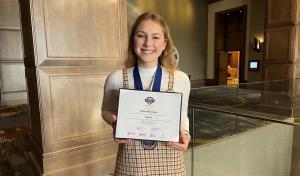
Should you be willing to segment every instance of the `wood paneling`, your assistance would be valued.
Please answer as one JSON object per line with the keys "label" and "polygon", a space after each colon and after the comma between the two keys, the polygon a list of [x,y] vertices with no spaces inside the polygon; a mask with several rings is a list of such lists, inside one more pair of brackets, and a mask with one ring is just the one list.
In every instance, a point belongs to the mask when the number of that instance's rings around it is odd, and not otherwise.
{"label": "wood paneling", "polygon": [[296,38],[295,43],[295,60],[296,62],[300,62],[300,28],[299,24],[296,28],[296,31],[295,40]]}
{"label": "wood paneling", "polygon": [[44,92],[40,99],[43,103],[42,110],[42,123],[47,124],[44,128],[44,150],[46,154],[60,150],[68,150],[74,147],[79,146],[86,145],[104,140],[111,139],[112,135],[111,127],[104,122],[101,117],[101,107],[103,88],[106,77],[111,70],[111,68],[106,68],[96,67],[91,68],[87,67],[72,67],[65,67],[67,68],[53,67],[42,68],[39,70],[40,82],[40,87]]}
{"label": "wood paneling", "polygon": [[20,29],[20,24],[19,9],[18,0],[0,0],[0,29]]}
{"label": "wood paneling", "polygon": [[[109,170],[110,174],[112,172],[110,168],[111,166],[107,164],[112,164],[111,162],[107,163],[104,163],[106,159],[111,160],[109,159],[113,159],[116,155],[117,144],[111,145],[111,141],[99,141],[98,144],[95,144],[87,146],[75,148],[71,150],[67,151],[60,151],[58,152],[45,155],[45,164],[46,162],[44,169],[46,173],[55,170],[59,171],[60,170],[68,169],[69,166],[80,167],[80,165],[87,164],[101,160],[102,160],[102,164],[106,165],[107,169],[106,167],[103,171],[101,171],[99,175],[101,175]],[[87,169],[85,174],[82,174],[82,176],[87,175],[89,175],[89,173]]]}
{"label": "wood paneling", "polygon": [[1,30],[0,31],[0,47],[1,45],[0,52],[0,61],[2,60],[13,61],[18,60],[22,62],[23,62],[23,56],[22,41],[21,32],[19,31]]}
{"label": "wood paneling", "polygon": [[293,74],[293,65],[289,64],[284,64],[286,65],[280,64],[274,64],[270,65],[265,65],[265,75],[268,79],[269,80],[280,80],[284,79],[291,78]]}
{"label": "wood paneling", "polygon": [[[277,76],[281,79],[289,79],[294,78],[295,74],[298,70],[293,66],[297,60],[298,56],[298,31],[295,25],[296,20],[297,4],[297,0],[279,1],[281,0],[267,0],[266,29],[266,42],[266,46],[265,61],[264,61],[267,65],[269,71],[265,70],[264,79],[268,80],[273,79]],[[288,64],[289,69],[288,74],[285,69],[279,69],[276,74],[276,68],[278,68],[278,64],[281,64],[285,68]],[[275,71],[270,71],[270,69],[273,70]],[[279,76],[284,75],[286,76]]]}
{"label": "wood paneling", "polygon": [[[300,78],[300,62],[296,62],[295,64],[294,62],[294,77],[296,78]],[[297,83],[300,84],[300,82]]]}
{"label": "wood paneling", "polygon": [[1,95],[1,104],[4,105],[8,105],[23,104],[27,104],[27,92],[8,92],[10,93],[5,93]]}
{"label": "wood paneling", "polygon": [[234,51],[238,50],[240,51],[242,50],[241,47],[244,46],[244,37],[245,33],[241,32],[239,34],[239,32],[237,33],[229,33],[227,34],[226,47],[227,51]]}
{"label": "wood paneling", "polygon": [[[267,16],[266,26],[267,28],[266,33],[267,37],[266,48],[266,60],[269,64],[266,66],[265,73],[265,80],[278,79],[293,79],[294,85],[292,91],[293,98],[292,96],[293,117],[294,117],[296,121],[299,117],[300,112],[299,103],[299,80],[293,78],[300,78],[300,71],[299,53],[300,49],[299,45],[300,39],[299,35],[300,31],[299,28],[300,4],[300,0],[289,0],[285,1],[277,0],[268,0],[267,3],[268,4],[266,17]],[[299,129],[296,125],[294,130],[293,145],[293,150],[291,166],[291,176],[299,175],[300,171],[299,163],[300,159],[299,155],[300,147],[299,135],[300,133]]]}
{"label": "wood paneling", "polygon": [[[48,57],[94,57],[119,58],[122,54],[122,43],[121,35],[120,20],[113,20],[116,19],[120,19],[120,13],[118,12],[120,4],[120,1],[116,0],[104,1],[91,0],[87,1],[77,0],[46,0],[44,5],[45,11],[44,13],[45,17],[45,24],[47,43],[47,47]],[[106,39],[109,35],[109,40]],[[82,47],[83,44],[86,47]]]}
{"label": "wood paneling", "polygon": [[[101,112],[100,108],[102,100],[98,98],[103,96],[103,84],[107,75],[77,75],[75,76],[56,76],[50,77],[51,95],[50,94],[52,105],[52,117],[54,129],[54,136],[57,141],[65,141],[69,139],[74,137],[91,135],[97,133],[110,129],[104,122],[99,120],[101,117]],[[65,128],[65,124],[69,124],[67,129]],[[87,122],[86,117],[90,117]]]}
{"label": "wood paneling", "polygon": [[292,23],[292,1],[294,0],[281,1],[283,0],[268,0],[267,3],[267,13],[266,17],[267,21],[266,20],[267,27],[274,26],[278,26]]}
{"label": "wood paneling", "polygon": [[113,0],[107,1],[89,0],[85,1],[77,0],[62,0],[58,1],[52,0],[21,0],[22,23],[24,34],[24,45],[26,53],[26,71],[27,79],[35,82],[34,86],[29,86],[29,100],[33,107],[30,111],[39,114],[32,116],[33,138],[36,148],[33,155],[41,170],[41,174],[50,175],[104,175],[112,172],[114,165],[113,159],[116,155],[116,145],[113,141],[112,134],[112,128],[101,119],[101,110],[104,82],[109,73],[121,67],[125,56],[127,39],[127,23],[126,0]]}
{"label": "wood paneling", "polygon": [[[101,160],[96,160],[92,162],[88,162],[86,163],[81,160],[79,160],[81,164],[77,165],[76,165],[73,167],[68,167],[61,170],[58,169],[58,171],[54,173],[51,173],[51,176],[86,176],[87,174],[92,175],[107,176],[112,175],[112,172],[110,168],[115,166],[115,157],[106,157],[105,159]],[[70,160],[70,158],[56,158],[54,159],[59,159],[55,161],[61,161],[66,160],[64,159]],[[95,151],[96,156],[99,156],[99,151],[108,150],[103,148],[98,151]],[[84,157],[83,153],[79,155],[82,157]],[[82,164],[86,165],[84,166],[86,167],[81,167]],[[109,149],[113,149],[111,147],[111,145]],[[69,161],[72,162],[74,162],[74,160]],[[51,169],[55,169],[53,168],[48,168]],[[99,173],[101,174],[96,174]]]}
{"label": "wood paneling", "polygon": [[289,27],[284,27],[286,28],[281,28],[271,29],[266,31],[266,62],[269,63],[285,63],[290,62],[290,64],[293,60],[293,50],[292,48],[295,35],[294,34],[294,29]]}
{"label": "wood paneling", "polygon": [[19,92],[21,91],[26,92],[26,86],[24,66],[23,64],[15,63],[16,64],[9,63],[7,64],[1,64],[1,68],[0,66],[1,71],[2,81],[2,86],[1,88],[3,93],[15,92]]}
{"label": "wood paneling", "polygon": [[24,72],[23,53],[22,38],[20,26],[20,20],[19,11],[18,0],[0,0],[0,69],[1,75],[0,79],[1,83],[1,104],[27,104],[27,92]]}
{"label": "wood paneling", "polygon": [[68,65],[96,65],[101,66],[105,62],[112,60],[114,62],[107,62],[112,66],[120,65],[125,54],[127,39],[123,36],[127,36],[127,22],[125,21],[126,17],[121,11],[127,10],[123,7],[126,1],[117,0],[103,1],[90,0],[86,1],[76,0],[62,0],[58,2],[54,0],[37,1],[33,0],[32,5],[36,16],[31,23],[38,24],[34,27],[35,35],[36,50],[40,53],[35,59],[34,63],[37,65],[49,66]]}

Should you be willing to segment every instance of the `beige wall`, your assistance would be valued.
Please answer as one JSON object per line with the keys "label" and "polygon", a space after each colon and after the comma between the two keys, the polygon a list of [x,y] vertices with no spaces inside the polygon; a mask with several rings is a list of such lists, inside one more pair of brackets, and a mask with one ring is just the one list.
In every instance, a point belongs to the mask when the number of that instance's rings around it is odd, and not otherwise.
{"label": "beige wall", "polygon": [[138,15],[146,11],[150,11],[159,13],[167,22],[170,28],[173,39],[176,46],[179,52],[180,58],[179,64],[179,68],[186,73],[192,75],[191,80],[200,79],[206,79],[206,45],[207,23],[207,1],[205,0],[198,1],[198,0],[149,0],[145,1],[141,0],[127,0],[128,14],[128,26],[131,27],[134,21]]}

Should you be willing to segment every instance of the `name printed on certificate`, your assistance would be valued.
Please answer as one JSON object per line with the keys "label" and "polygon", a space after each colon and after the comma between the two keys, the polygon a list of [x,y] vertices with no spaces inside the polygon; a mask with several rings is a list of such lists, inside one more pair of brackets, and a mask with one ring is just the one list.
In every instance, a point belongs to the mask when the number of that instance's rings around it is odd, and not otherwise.
{"label": "name printed on certificate", "polygon": [[170,141],[179,142],[179,135],[181,115],[182,93],[166,92],[159,92],[145,91],[125,89],[120,89],[119,96],[118,118],[117,122],[116,133],[116,138],[123,138],[136,139],[147,140],[166,141]]}

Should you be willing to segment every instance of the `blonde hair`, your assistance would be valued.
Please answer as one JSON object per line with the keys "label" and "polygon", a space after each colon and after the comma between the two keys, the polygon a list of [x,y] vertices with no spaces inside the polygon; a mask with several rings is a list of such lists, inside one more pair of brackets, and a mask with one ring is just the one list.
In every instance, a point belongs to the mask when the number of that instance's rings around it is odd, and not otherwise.
{"label": "blonde hair", "polygon": [[137,28],[142,21],[147,20],[151,20],[157,23],[161,26],[165,38],[166,46],[160,57],[158,59],[159,64],[160,64],[166,68],[168,72],[174,72],[176,69],[176,64],[173,54],[174,56],[174,46],[170,33],[169,28],[167,24],[160,15],[154,13],[148,12],[141,14],[136,20],[132,27],[129,38],[128,49],[128,54],[126,59],[124,63],[125,67],[128,68],[136,65],[137,63],[137,55],[135,54],[133,46],[134,46],[133,42],[134,34],[135,33]]}

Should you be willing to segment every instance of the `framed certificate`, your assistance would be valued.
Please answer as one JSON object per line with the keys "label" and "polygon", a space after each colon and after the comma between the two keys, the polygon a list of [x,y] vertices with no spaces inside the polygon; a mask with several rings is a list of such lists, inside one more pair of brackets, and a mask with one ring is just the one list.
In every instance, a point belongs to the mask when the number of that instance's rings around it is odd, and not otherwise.
{"label": "framed certificate", "polygon": [[179,131],[180,127],[181,115],[182,93],[166,92],[159,92],[145,91],[125,89],[120,89],[119,96],[118,118],[117,122],[115,138],[121,138],[138,139],[145,140],[166,141],[170,141],[179,142]]}

